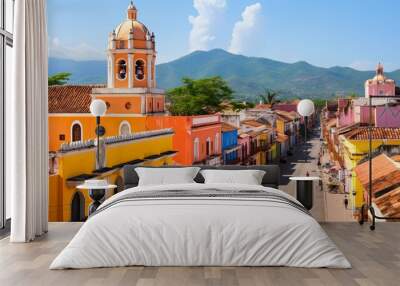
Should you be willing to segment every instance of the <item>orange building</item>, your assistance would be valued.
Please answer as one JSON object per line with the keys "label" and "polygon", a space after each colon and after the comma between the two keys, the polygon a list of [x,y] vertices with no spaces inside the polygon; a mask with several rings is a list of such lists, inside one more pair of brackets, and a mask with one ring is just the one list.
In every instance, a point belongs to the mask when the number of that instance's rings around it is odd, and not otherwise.
{"label": "orange building", "polygon": [[178,151],[177,155],[174,157],[174,161],[181,165],[221,165],[221,116],[216,114],[214,115],[190,116],[181,116],[147,117],[146,122],[147,129],[160,129],[171,128],[174,130],[173,145],[174,150]]}

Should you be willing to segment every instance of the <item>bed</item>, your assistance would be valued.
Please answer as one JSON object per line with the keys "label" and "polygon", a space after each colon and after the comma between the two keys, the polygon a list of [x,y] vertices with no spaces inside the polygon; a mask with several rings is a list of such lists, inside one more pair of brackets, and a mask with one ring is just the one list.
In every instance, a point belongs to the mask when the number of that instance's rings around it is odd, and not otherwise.
{"label": "bed", "polygon": [[[125,190],[105,201],[81,228],[74,238],[52,263],[49,269],[78,269],[103,267],[142,266],[280,266],[318,268],[322,267],[337,268],[351,268],[350,263],[303,206],[292,197],[277,189],[279,182],[279,168],[275,166],[253,166],[249,167],[227,166],[218,168],[241,170],[256,169],[265,171],[261,185],[229,184],[205,184],[201,174],[197,175],[194,183],[145,186],[138,186],[139,179],[134,166],[124,166]],[[214,169],[208,166],[201,169]]]}

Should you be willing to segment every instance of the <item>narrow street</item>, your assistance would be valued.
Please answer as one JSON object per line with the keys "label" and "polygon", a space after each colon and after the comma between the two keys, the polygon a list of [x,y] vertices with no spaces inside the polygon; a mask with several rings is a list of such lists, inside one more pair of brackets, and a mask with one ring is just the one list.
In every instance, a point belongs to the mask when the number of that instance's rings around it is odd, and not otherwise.
{"label": "narrow street", "polygon": [[[294,151],[292,156],[288,156],[288,162],[284,164],[280,164],[281,170],[281,182],[280,189],[293,196],[296,196],[296,183],[291,181],[288,179],[293,176],[306,176],[307,172],[312,176],[321,177],[321,173],[318,167],[317,162],[321,146],[320,137],[320,128],[316,128],[306,144],[300,143]],[[345,210],[344,203],[344,194],[333,194],[328,192],[325,184],[323,184],[323,189],[322,191],[319,182],[314,182],[314,205],[311,211],[311,213],[316,220],[321,222],[338,221],[352,221],[351,210]]]}

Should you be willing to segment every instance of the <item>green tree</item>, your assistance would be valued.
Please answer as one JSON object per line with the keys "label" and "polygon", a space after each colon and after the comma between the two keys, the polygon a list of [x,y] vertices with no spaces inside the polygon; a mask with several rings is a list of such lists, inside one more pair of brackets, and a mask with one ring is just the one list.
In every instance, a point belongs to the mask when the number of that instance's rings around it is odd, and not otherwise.
{"label": "green tree", "polygon": [[234,111],[240,111],[246,109],[252,108],[256,105],[254,103],[245,101],[243,102],[237,101],[234,101],[230,102],[230,108]]}
{"label": "green tree", "polygon": [[350,92],[352,93],[349,93],[348,97],[351,98],[356,98],[360,97],[360,95],[354,92]]}
{"label": "green tree", "polygon": [[221,77],[210,77],[196,80],[188,78],[183,78],[182,81],[183,85],[179,87],[172,89],[167,92],[167,97],[170,104],[168,109],[172,115],[198,115],[211,114],[222,111],[226,107],[226,103],[232,102],[233,96],[233,91]]}
{"label": "green tree", "polygon": [[317,109],[322,109],[326,104],[326,99],[314,98],[316,99],[313,99],[314,104]]}
{"label": "green tree", "polygon": [[278,100],[279,93],[275,91],[270,90],[265,88],[263,93],[259,94],[258,96],[263,104],[269,104],[272,106],[275,104],[280,102],[279,98]]}
{"label": "green tree", "polygon": [[60,85],[64,85],[69,81],[71,74],[72,73],[65,72],[61,72],[52,75],[48,77],[48,84],[49,86]]}

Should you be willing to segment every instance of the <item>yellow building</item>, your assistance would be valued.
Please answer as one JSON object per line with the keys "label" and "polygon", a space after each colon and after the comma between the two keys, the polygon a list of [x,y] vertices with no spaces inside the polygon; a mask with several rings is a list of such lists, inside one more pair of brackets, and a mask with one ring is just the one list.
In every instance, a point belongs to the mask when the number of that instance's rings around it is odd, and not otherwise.
{"label": "yellow building", "polygon": [[241,132],[247,133],[250,137],[250,165],[266,165],[268,161],[268,153],[270,152],[271,144],[271,138],[272,128],[266,127],[268,126],[253,119],[250,119],[241,121]]}
{"label": "yellow building", "polygon": [[105,167],[98,171],[95,171],[96,148],[93,141],[66,144],[57,152],[55,157],[51,161],[51,165],[55,172],[49,176],[49,221],[82,221],[88,215],[87,210],[91,201],[87,191],[78,191],[75,186],[82,184],[86,179],[105,179],[110,183],[117,185],[117,189],[107,191],[107,198],[123,188],[123,181],[121,171],[122,166],[126,164],[149,166],[155,166],[170,165],[174,163],[172,159],[174,155],[172,138],[173,134],[172,129],[164,129],[134,133],[134,135],[110,137],[104,139],[106,143],[105,154]]}
{"label": "yellow building", "polygon": [[[339,136],[339,143],[340,141],[339,151],[343,161],[344,166],[347,171],[345,175],[345,189],[351,194],[349,197],[351,206],[357,210],[364,204],[363,187],[358,178],[354,169],[360,161],[368,156],[369,149],[368,128],[364,127],[359,127]],[[384,128],[374,127],[372,130],[372,148],[373,152],[382,146],[400,146],[400,128]]]}

